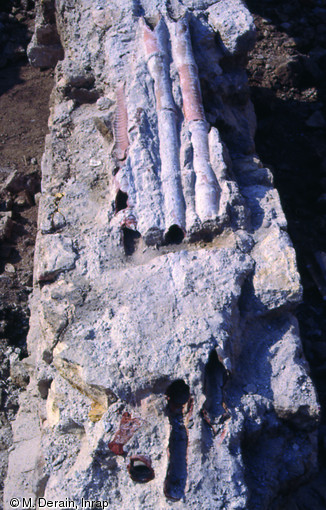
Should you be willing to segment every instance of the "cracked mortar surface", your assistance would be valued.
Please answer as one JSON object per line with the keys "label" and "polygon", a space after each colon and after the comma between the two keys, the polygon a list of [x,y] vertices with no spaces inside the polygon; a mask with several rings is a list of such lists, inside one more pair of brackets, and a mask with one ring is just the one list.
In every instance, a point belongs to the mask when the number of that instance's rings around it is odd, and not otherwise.
{"label": "cracked mortar surface", "polygon": [[[110,508],[158,508],[277,509],[279,494],[307,479],[316,466],[316,431],[319,410],[314,389],[308,374],[293,310],[302,295],[293,247],[286,232],[286,222],[270,171],[262,166],[254,151],[255,119],[242,66],[255,37],[251,15],[241,2],[144,2],[140,5],[81,1],[74,8],[68,0],[56,1],[56,29],[48,45],[38,39],[47,23],[44,2],[40,2],[38,20],[29,56],[40,67],[61,53],[56,36],[58,31],[65,56],[58,64],[42,170],[42,184],[28,347],[31,378],[27,391],[21,395],[5,491],[5,504],[13,497],[43,497],[50,500],[69,498],[79,504],[81,498],[109,501]],[[141,39],[141,17],[154,26],[161,12],[168,28],[182,16],[187,16],[194,58],[197,65],[210,139],[209,162],[220,187],[218,218],[185,229],[183,239],[163,238],[167,228],[152,242],[153,215],[146,201],[156,204],[165,199],[166,188],[160,183],[160,145],[154,89]],[[171,51],[169,64],[171,85],[177,113],[181,172],[188,171],[187,187],[182,179],[183,192],[196,207],[195,179],[189,129],[183,116],[181,84]],[[129,152],[122,164],[115,158],[114,121],[116,114],[116,91],[124,84],[128,119]],[[131,456],[148,456],[155,476],[145,484],[134,481],[126,468]],[[127,194],[133,201],[136,224],[131,229],[121,222],[116,197],[125,176]],[[122,418],[130,415],[139,425],[130,426],[121,456],[108,445],[118,441]],[[174,380],[190,390],[185,403],[171,394]],[[149,162],[152,175],[135,180],[136,169]],[[217,382],[222,373],[226,379],[222,385]]]}

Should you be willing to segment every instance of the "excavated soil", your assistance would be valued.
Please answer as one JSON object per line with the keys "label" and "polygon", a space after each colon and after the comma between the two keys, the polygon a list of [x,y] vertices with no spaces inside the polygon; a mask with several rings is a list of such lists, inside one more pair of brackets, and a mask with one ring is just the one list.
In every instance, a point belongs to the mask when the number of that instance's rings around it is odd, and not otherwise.
{"label": "excavated soil", "polygon": [[[3,483],[7,468],[8,450],[12,441],[10,423],[14,418],[18,408],[18,393],[28,382],[28,375],[16,361],[26,357],[26,339],[29,323],[28,297],[32,289],[33,256],[37,221],[37,194],[40,190],[40,166],[47,126],[49,97],[53,84],[53,70],[41,71],[28,66],[26,55],[26,46],[33,32],[34,2],[20,2],[0,1],[0,219],[0,406],[0,509],[2,499]],[[3,224],[2,219],[9,216],[9,220]]]}
{"label": "excavated soil", "polygon": [[[283,508],[289,510],[326,509],[326,491],[324,482],[326,467],[326,250],[326,146],[325,142],[326,120],[326,7],[323,0],[248,0],[247,4],[254,16],[257,27],[257,43],[249,58],[248,71],[252,97],[257,116],[256,150],[265,165],[272,169],[289,225],[288,229],[297,253],[298,263],[304,289],[304,299],[297,312],[306,356],[310,364],[312,377],[316,385],[322,410],[319,440],[319,472],[312,481],[289,498],[285,495]],[[18,393],[28,382],[27,374],[15,361],[26,356],[26,339],[29,318],[28,297],[32,289],[33,249],[36,234],[37,194],[40,189],[40,165],[47,125],[49,97],[53,83],[53,72],[49,70],[35,70],[27,64],[25,49],[33,31],[34,2],[27,0],[0,1],[0,214],[9,213],[10,219],[0,242],[0,440],[0,492],[2,491],[11,436],[10,422],[16,414]]]}
{"label": "excavated soil", "polygon": [[284,501],[284,509],[299,510],[326,509],[325,475],[326,463],[326,270],[326,142],[326,5],[324,0],[248,0],[247,4],[254,16],[257,29],[257,43],[250,55],[248,70],[251,93],[257,117],[256,150],[263,162],[272,169],[275,181],[288,222],[288,230],[297,254],[298,265],[304,289],[304,299],[297,312],[305,353],[311,367],[311,375],[316,386],[322,411],[319,438],[319,472],[311,483],[304,487],[288,501]]}

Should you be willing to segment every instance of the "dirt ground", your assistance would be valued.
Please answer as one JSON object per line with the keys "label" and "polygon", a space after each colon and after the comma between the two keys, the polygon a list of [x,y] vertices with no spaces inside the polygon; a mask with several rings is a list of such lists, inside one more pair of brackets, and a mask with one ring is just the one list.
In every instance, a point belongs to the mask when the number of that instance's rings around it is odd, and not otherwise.
{"label": "dirt ground", "polygon": [[248,7],[254,15],[257,31],[257,43],[250,55],[248,71],[251,94],[257,117],[256,150],[265,165],[271,168],[288,222],[288,230],[297,254],[298,265],[304,289],[304,299],[297,312],[305,354],[311,368],[311,375],[317,389],[322,413],[319,431],[319,472],[312,481],[289,498],[284,500],[284,510],[319,510],[326,508],[325,470],[326,466],[326,280],[326,84],[326,4],[324,0],[247,0]]}
{"label": "dirt ground", "polygon": [[28,297],[32,289],[33,255],[37,221],[37,207],[35,203],[35,197],[40,190],[40,166],[47,126],[49,97],[53,84],[53,70],[41,71],[28,66],[26,55],[26,46],[32,34],[34,13],[33,2],[0,2],[0,297],[0,509],[2,499],[3,483],[7,467],[8,449],[12,441],[10,423],[14,418],[18,408],[18,392],[28,383],[28,377],[15,362],[26,356],[26,339],[29,321]]}
{"label": "dirt ground", "polygon": [[[284,510],[320,510],[326,508],[325,472],[326,468],[326,240],[325,232],[326,218],[326,8],[324,0],[248,0],[247,4],[254,16],[257,27],[257,45],[251,53],[248,65],[249,82],[258,120],[256,150],[265,165],[272,169],[289,225],[289,232],[297,252],[299,268],[304,288],[304,300],[297,312],[305,353],[311,367],[311,374],[317,388],[322,411],[319,439],[319,472],[312,481],[289,498],[284,497]],[[15,360],[26,356],[26,339],[29,318],[28,297],[32,289],[33,251],[36,229],[37,209],[35,198],[40,189],[40,166],[47,126],[49,96],[53,83],[53,70],[35,70],[26,63],[26,47],[33,30],[34,2],[30,0],[0,0],[0,297],[0,494],[2,489],[11,437],[10,423],[17,411],[17,399],[20,388],[26,386],[29,377],[16,368]]]}

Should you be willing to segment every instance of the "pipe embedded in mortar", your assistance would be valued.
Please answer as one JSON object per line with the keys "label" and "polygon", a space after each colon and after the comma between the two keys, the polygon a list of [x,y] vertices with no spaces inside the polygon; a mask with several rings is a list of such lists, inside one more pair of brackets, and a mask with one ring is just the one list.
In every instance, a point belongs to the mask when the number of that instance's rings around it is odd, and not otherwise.
{"label": "pipe embedded in mortar", "polygon": [[185,17],[178,21],[170,24],[170,30],[173,56],[176,64],[179,76],[183,102],[184,115],[191,135],[191,142],[193,149],[193,166],[196,177],[195,190],[196,212],[202,223],[216,219],[218,215],[220,190],[215,174],[211,166],[209,154],[208,137],[209,124],[206,121],[202,99],[197,67],[193,53],[192,48],[188,23]]}
{"label": "pipe embedded in mortar", "polygon": [[172,87],[169,72],[165,35],[166,27],[162,18],[159,22],[153,31],[147,26],[144,20],[141,20],[145,52],[147,56],[147,64],[150,74],[154,81],[154,89],[158,122],[159,142],[161,166],[161,179],[164,198],[165,226],[166,237],[171,228],[177,226],[181,232],[185,233],[185,204],[182,190],[180,164],[179,157],[179,144],[177,128],[176,109],[172,93]]}

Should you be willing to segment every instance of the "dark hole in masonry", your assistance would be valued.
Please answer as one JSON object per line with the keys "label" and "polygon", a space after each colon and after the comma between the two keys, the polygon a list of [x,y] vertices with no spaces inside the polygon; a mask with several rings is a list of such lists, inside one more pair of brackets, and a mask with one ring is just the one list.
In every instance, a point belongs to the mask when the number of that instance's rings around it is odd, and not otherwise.
{"label": "dark hole in masonry", "polygon": [[137,456],[132,456],[128,465],[128,471],[133,481],[140,483],[145,483],[152,480],[155,476],[154,471],[152,467],[150,458],[146,456],[139,455]]}
{"label": "dark hole in masonry", "polygon": [[51,351],[46,349],[43,353],[42,356],[43,361],[50,365],[52,363],[53,359],[53,353]]}
{"label": "dark hole in masonry", "polygon": [[50,476],[48,475],[43,475],[39,480],[36,485],[36,495],[37,499],[40,498],[42,498],[44,495],[46,486]]}
{"label": "dark hole in masonry", "polygon": [[212,242],[214,237],[214,233],[212,231],[204,230],[203,230],[201,234],[201,237],[203,241],[208,243]]}
{"label": "dark hole in masonry", "polygon": [[135,251],[137,246],[137,242],[141,236],[139,232],[128,228],[123,228],[123,242],[125,254],[128,256],[132,255]]}
{"label": "dark hole in masonry", "polygon": [[116,213],[122,210],[127,208],[127,206],[128,194],[120,190],[119,190],[116,196],[115,203],[115,209]]}
{"label": "dark hole in masonry", "polygon": [[223,406],[224,400],[224,388],[227,378],[227,372],[225,368],[219,360],[216,351],[214,350],[210,353],[208,361],[205,367],[204,376],[203,392],[206,397],[205,402],[201,411],[201,415],[203,419],[202,432],[202,453],[206,455],[214,443],[214,437],[219,431],[222,425],[228,416],[227,408]]}
{"label": "dark hole in masonry", "polygon": [[160,15],[154,15],[150,16],[146,16],[145,19],[147,26],[152,30],[154,30],[158,23],[159,23],[160,19]]}
{"label": "dark hole in masonry", "polygon": [[42,399],[46,399],[48,397],[48,393],[52,382],[52,379],[40,379],[42,380],[38,381],[38,388],[40,395]]}
{"label": "dark hole in masonry", "polygon": [[171,429],[168,448],[169,452],[169,462],[164,487],[164,493],[166,497],[172,500],[180,500],[184,495],[187,477],[187,457],[188,437],[187,430],[184,423],[183,407],[188,401],[190,397],[190,391],[189,387],[182,379],[174,381],[167,389],[166,394],[168,401],[168,410]]}
{"label": "dark hole in masonry", "polygon": [[165,394],[166,394],[169,404],[169,409],[174,412],[177,409],[181,409],[183,405],[187,403],[190,397],[190,391],[189,387],[182,379],[178,379],[171,383],[167,389]]}
{"label": "dark hole in masonry", "polygon": [[182,229],[177,225],[172,225],[165,236],[165,240],[166,244],[179,244],[183,241],[184,237],[184,233]]}
{"label": "dark hole in masonry", "polygon": [[218,359],[217,353],[214,349],[210,354],[208,361],[205,367],[204,382],[204,392],[206,399],[204,406],[206,411],[209,413],[211,420],[224,413],[222,405],[223,401],[223,387],[226,381],[226,370],[222,364]]}

